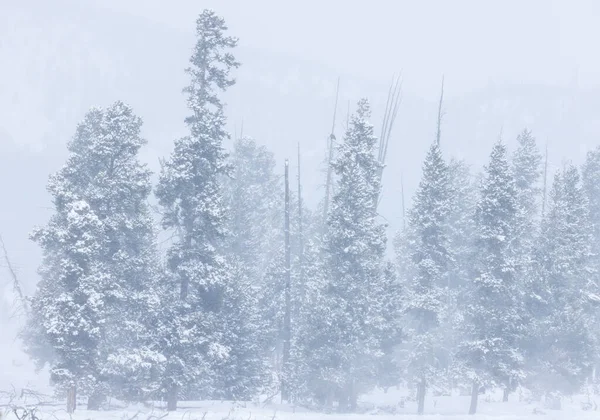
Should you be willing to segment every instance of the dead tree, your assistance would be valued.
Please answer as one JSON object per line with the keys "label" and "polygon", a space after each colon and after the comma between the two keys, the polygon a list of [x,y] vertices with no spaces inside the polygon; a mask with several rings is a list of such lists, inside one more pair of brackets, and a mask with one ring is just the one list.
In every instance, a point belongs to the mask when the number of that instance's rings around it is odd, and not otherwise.
{"label": "dead tree", "polygon": [[473,383],[471,391],[471,399],[470,403],[469,412],[470,415],[474,415],[477,411],[478,402],[478,398],[480,386],[477,380],[474,380]]}
{"label": "dead tree", "polygon": [[299,246],[298,253],[299,251],[300,280],[300,284],[303,284],[303,250],[304,252],[303,213],[302,188],[301,181],[301,164],[300,147],[300,143],[298,143],[298,147],[297,162],[298,166],[297,179],[298,211],[298,224]]}
{"label": "dead tree", "polygon": [[3,255],[6,265],[6,266],[13,281],[13,290],[20,305],[20,308],[24,311],[26,316],[28,313],[28,305],[27,300],[24,294],[14,268],[10,260],[5,244],[1,235],[0,236],[0,246],[2,247]]}
{"label": "dead tree", "polygon": [[547,198],[547,179],[548,157],[548,146],[546,142],[545,153],[545,158],[543,176],[543,188],[542,195],[541,216],[544,217],[545,215],[545,210]]}
{"label": "dead tree", "polygon": [[67,397],[67,413],[69,414],[73,414],[76,408],[76,387],[74,383],[71,383],[71,384],[68,390]]}
{"label": "dead tree", "polygon": [[290,202],[289,179],[289,163],[286,158],[285,165],[285,226],[284,230],[285,250],[285,307],[283,333],[284,342],[283,347],[281,389],[282,400],[289,401],[289,390],[287,385],[291,344],[291,260],[290,237]]}
{"label": "dead tree", "polygon": [[437,126],[436,139],[436,143],[438,147],[440,146],[441,134],[441,125],[444,114],[443,107],[444,85],[444,77],[443,75],[442,80],[441,90],[438,108]]}
{"label": "dead tree", "polygon": [[345,129],[347,132],[349,127],[350,113],[350,108],[351,102],[352,101],[348,100],[347,105],[347,109],[346,120]]}
{"label": "dead tree", "polygon": [[333,169],[332,167],[334,155],[334,150],[336,138],[334,133],[335,131],[335,126],[337,111],[339,92],[340,78],[338,77],[335,100],[335,104],[333,116],[332,128],[330,134],[328,138],[328,149],[327,172],[326,182],[325,189],[325,196],[323,208],[323,224],[324,226],[327,219],[330,197],[332,194],[332,183]]}
{"label": "dead tree", "polygon": [[403,231],[407,230],[406,229],[406,222],[405,203],[405,198],[403,181],[403,177],[402,173],[400,178],[401,194],[402,215]]}
{"label": "dead tree", "polygon": [[[379,141],[378,154],[378,162],[381,164],[378,172],[378,179],[381,185],[388,149],[389,141],[398,112],[401,101],[401,75],[396,76],[394,75],[389,89]],[[380,200],[380,195],[377,198],[377,205]]]}

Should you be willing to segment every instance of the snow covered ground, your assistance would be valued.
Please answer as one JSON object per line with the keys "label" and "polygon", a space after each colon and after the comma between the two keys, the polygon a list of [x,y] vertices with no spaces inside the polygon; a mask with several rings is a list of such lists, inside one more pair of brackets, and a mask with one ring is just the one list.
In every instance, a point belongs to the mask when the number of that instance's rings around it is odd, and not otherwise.
{"label": "snow covered ground", "polygon": [[[600,411],[584,410],[583,405],[587,402],[600,404],[600,396],[580,396],[564,399],[562,410],[549,410],[542,408],[539,403],[528,403],[520,400],[518,393],[511,395],[511,402],[501,403],[501,393],[492,393],[480,396],[478,414],[471,416],[466,414],[469,404],[469,396],[429,397],[425,416],[415,415],[416,403],[408,401],[400,408],[399,403],[407,394],[405,390],[394,390],[386,392],[377,391],[361,399],[362,414],[327,414],[314,412],[298,407],[274,404],[263,404],[256,402],[226,402],[220,401],[182,402],[177,412],[167,413],[159,403],[154,407],[143,405],[138,405],[126,407],[113,404],[111,410],[96,412],[79,409],[71,418],[66,412],[62,403],[46,401],[39,406],[40,396],[26,395],[17,400],[13,400],[10,405],[20,407],[16,414],[6,405],[0,405],[3,420],[68,420],[109,420],[155,420],[170,419],[193,420],[315,420],[319,419],[342,420],[357,420],[366,418],[411,420],[424,418],[431,419],[514,420],[537,419],[575,420],[600,419]],[[24,410],[36,407],[35,416],[23,417]],[[0,395],[3,400],[0,404],[6,404],[8,394]]]}

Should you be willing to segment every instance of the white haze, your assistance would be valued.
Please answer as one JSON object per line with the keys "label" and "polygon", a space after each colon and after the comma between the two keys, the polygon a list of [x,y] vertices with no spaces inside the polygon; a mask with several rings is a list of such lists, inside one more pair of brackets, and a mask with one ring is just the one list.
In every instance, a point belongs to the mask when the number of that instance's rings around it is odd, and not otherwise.
{"label": "white haze", "polygon": [[[282,166],[285,157],[294,158],[300,141],[304,167],[304,186],[309,204],[315,204],[322,194],[325,140],[331,128],[336,80],[341,77],[336,133],[342,134],[348,105],[364,95],[372,100],[376,124],[380,124],[391,75],[403,72],[403,99],[391,141],[381,211],[391,234],[401,225],[400,176],[404,176],[406,196],[409,200],[418,182],[425,152],[433,138],[441,78],[445,76],[445,115],[441,133],[444,153],[478,164],[485,161],[500,132],[511,148],[520,130],[530,128],[541,144],[548,143],[551,167],[559,167],[565,159],[577,162],[600,140],[600,61],[596,52],[600,31],[600,3],[593,1],[394,1],[317,1],[285,2],[274,0],[247,1],[149,0],[0,0],[0,232],[26,293],[33,293],[41,252],[28,238],[29,231],[49,218],[49,198],[45,191],[47,176],[63,165],[67,144],[78,121],[91,106],[104,106],[122,98],[144,119],[144,136],[150,141],[144,157],[156,170],[159,157],[169,153],[174,139],[184,133],[185,102],[180,90],[188,81],[183,72],[194,43],[194,20],[203,8],[212,7],[227,20],[231,33],[241,38],[237,55],[243,65],[236,73],[238,83],[227,95],[227,112],[231,134],[243,131],[274,151]],[[10,383],[23,385],[34,376],[15,339],[19,319],[13,316],[12,281],[3,260],[0,264],[0,342],[4,343],[0,349],[1,388]]]}

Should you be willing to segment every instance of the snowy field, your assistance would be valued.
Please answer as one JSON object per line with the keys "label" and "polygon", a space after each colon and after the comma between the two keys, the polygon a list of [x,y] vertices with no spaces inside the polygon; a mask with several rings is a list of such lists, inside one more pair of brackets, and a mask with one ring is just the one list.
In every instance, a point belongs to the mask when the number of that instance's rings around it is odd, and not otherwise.
{"label": "snowy field", "polygon": [[[387,393],[378,391],[362,398],[360,414],[330,414],[314,412],[300,407],[252,402],[228,402],[220,401],[182,402],[177,412],[167,413],[159,402],[156,406],[147,405],[123,406],[112,402],[109,410],[94,412],[79,408],[72,417],[67,414],[62,403],[45,401],[42,395],[25,395],[8,403],[7,398],[10,392],[3,394],[0,411],[3,420],[92,420],[96,419],[127,420],[155,420],[170,419],[193,420],[315,420],[319,419],[346,420],[373,418],[384,420],[393,418],[406,420],[421,419],[485,419],[508,420],[541,419],[572,420],[600,419],[600,411],[594,411],[594,403],[600,404],[600,396],[579,396],[563,399],[561,410],[547,410],[539,403],[528,403],[523,400],[524,395],[512,394],[509,403],[501,403],[501,393],[480,395],[478,414],[471,416],[466,414],[469,404],[469,396],[437,397],[429,397],[425,416],[416,416],[416,403],[407,401],[402,408],[400,403],[406,395],[406,391],[391,390]],[[592,409],[584,409],[590,402]],[[11,409],[18,407],[15,414]]]}

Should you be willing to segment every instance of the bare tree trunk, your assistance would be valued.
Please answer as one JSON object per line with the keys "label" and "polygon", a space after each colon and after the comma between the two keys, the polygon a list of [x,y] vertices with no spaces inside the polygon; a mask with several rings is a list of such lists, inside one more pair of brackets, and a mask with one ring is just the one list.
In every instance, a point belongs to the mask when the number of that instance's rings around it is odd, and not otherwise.
{"label": "bare tree trunk", "polygon": [[509,398],[509,395],[510,391],[508,386],[504,388],[503,393],[503,402],[508,402]]}
{"label": "bare tree trunk", "polygon": [[177,410],[178,398],[178,387],[174,385],[168,390],[167,397],[167,410],[170,411],[175,411]]}
{"label": "bare tree trunk", "polygon": [[342,392],[339,397],[338,407],[338,411],[342,413],[346,413],[348,410],[348,396],[346,392]]}
{"label": "bare tree trunk", "polygon": [[353,402],[353,387],[351,383],[344,386],[339,392],[338,401],[339,399],[338,410],[340,412],[347,412],[352,410]]}
{"label": "bare tree trunk", "polygon": [[335,124],[337,111],[337,107],[339,95],[339,90],[340,78],[338,77],[336,92],[335,106],[334,110],[331,134],[329,135],[328,140],[328,150],[327,173],[325,195],[323,210],[323,226],[327,225],[326,224],[327,218],[332,185],[332,173],[333,169],[332,165],[333,161],[335,143]]}
{"label": "bare tree trunk", "polygon": [[440,95],[438,111],[437,124],[436,142],[437,146],[440,146],[441,134],[441,124],[443,116],[443,106],[444,84],[444,77],[442,77],[441,93]]}
{"label": "bare tree trunk", "polygon": [[478,399],[479,389],[479,385],[477,381],[474,381],[473,384],[471,395],[471,401],[470,405],[469,414],[472,415],[476,413],[477,409]]}
{"label": "bare tree trunk", "polygon": [[69,388],[67,394],[67,413],[69,414],[73,414],[76,408],[76,388],[74,383],[72,383]]}
{"label": "bare tree trunk", "polygon": [[284,335],[282,369],[281,396],[283,401],[289,401],[289,388],[287,370],[288,370],[291,347],[291,260],[290,237],[290,215],[289,170],[289,164],[287,160],[285,162],[285,303],[284,326]]}
{"label": "bare tree trunk", "polygon": [[401,200],[402,216],[402,220],[403,230],[406,230],[406,219],[405,202],[404,187],[403,180],[403,176],[402,173],[400,178],[401,196]]}
{"label": "bare tree trunk", "polygon": [[424,406],[426,390],[426,383],[424,378],[422,378],[419,383],[417,389],[417,395],[418,409],[417,413],[421,416],[424,412]]}
{"label": "bare tree trunk", "polygon": [[[394,75],[389,89],[381,132],[378,148],[378,155],[377,159],[380,164],[380,168],[378,170],[378,178],[380,185],[382,182],[383,170],[384,170],[391,132],[398,112],[398,107],[401,100],[401,75],[397,77]],[[379,192],[375,201],[376,206],[379,204],[381,197]]]}
{"label": "bare tree trunk", "polygon": [[298,143],[298,183],[297,187],[298,201],[298,229],[299,245],[298,256],[299,260],[298,264],[300,270],[299,277],[298,281],[302,288],[304,284],[304,242],[303,219],[303,208],[302,191],[301,176],[300,153],[300,143]]}
{"label": "bare tree trunk", "polygon": [[334,396],[334,392],[332,388],[330,388],[327,392],[325,403],[327,411],[328,410],[332,410],[333,406]]}
{"label": "bare tree trunk", "polygon": [[357,408],[358,402],[357,403],[358,397],[356,390],[355,383],[353,379],[350,386],[349,394],[348,399],[349,397],[349,402],[348,400],[350,411],[355,412]]}
{"label": "bare tree trunk", "polygon": [[15,293],[17,298],[22,306],[22,308],[27,316],[29,312],[28,304],[27,300],[22,290],[21,285],[17,277],[15,269],[14,269],[11,261],[9,258],[7,250],[2,237],[0,234],[0,246],[2,249],[5,262],[7,268],[13,281],[13,290]]}
{"label": "bare tree trunk", "polygon": [[350,409],[352,412],[356,412],[358,404],[358,397],[356,393],[354,392],[352,392],[349,398],[349,405]]}

